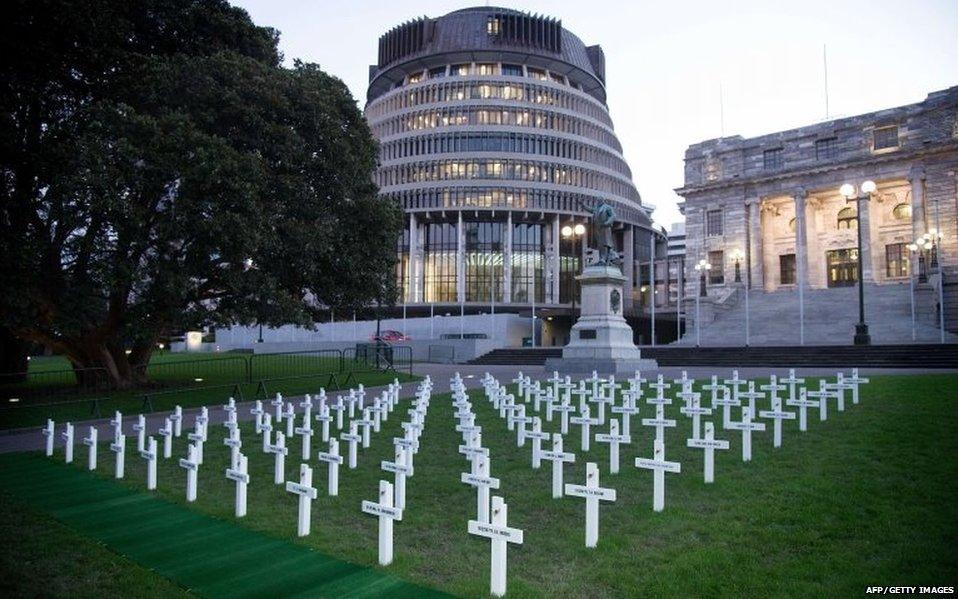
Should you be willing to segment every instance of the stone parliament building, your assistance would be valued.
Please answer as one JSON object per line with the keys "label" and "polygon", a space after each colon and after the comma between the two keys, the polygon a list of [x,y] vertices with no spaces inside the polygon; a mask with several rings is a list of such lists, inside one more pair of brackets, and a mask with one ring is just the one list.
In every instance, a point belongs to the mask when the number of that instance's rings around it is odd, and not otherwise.
{"label": "stone parliament building", "polygon": [[[709,265],[706,288],[712,302],[720,302],[746,285],[752,297],[804,287],[812,300],[831,297],[825,291],[855,286],[858,280],[857,227],[859,221],[855,202],[847,202],[838,190],[842,184],[873,180],[878,186],[868,202],[862,202],[862,279],[878,311],[886,304],[909,303],[908,277],[916,275],[922,323],[931,324],[928,312],[938,313],[937,285],[944,285],[946,330],[957,331],[954,296],[958,291],[955,277],[958,264],[958,231],[955,224],[958,193],[958,86],[929,94],[923,102],[746,139],[736,135],[690,145],[685,156],[685,184],[675,191],[685,199],[681,207],[686,219],[687,294],[698,293],[699,277],[691,268],[704,259]],[[912,242],[922,239],[926,242],[916,252]],[[893,285],[897,300],[888,300]]]}

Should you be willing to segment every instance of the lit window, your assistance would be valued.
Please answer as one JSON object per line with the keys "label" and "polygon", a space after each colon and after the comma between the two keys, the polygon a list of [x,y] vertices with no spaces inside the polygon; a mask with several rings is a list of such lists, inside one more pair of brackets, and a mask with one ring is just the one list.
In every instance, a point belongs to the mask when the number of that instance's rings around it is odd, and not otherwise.
{"label": "lit window", "polygon": [[451,74],[454,76],[468,76],[470,73],[470,64],[459,64],[451,66]]}
{"label": "lit window", "polygon": [[838,212],[837,219],[837,227],[839,230],[844,229],[849,229],[857,227],[857,215],[855,210],[850,207],[845,207]]}
{"label": "lit window", "polygon": [[905,243],[886,244],[886,276],[890,278],[898,278],[908,276],[909,272],[909,254]]}
{"label": "lit window", "polygon": [[496,67],[497,65],[489,63],[485,63],[483,64],[476,64],[477,75],[496,75]]}
{"label": "lit window", "polygon": [[527,70],[528,76],[532,78],[542,80],[546,80],[547,78],[546,72],[543,70],[529,67]]}
{"label": "lit window", "polygon": [[521,65],[511,64],[502,64],[502,75],[507,76],[523,76],[523,71]]}
{"label": "lit window", "polygon": [[717,285],[724,283],[724,251],[710,251],[708,254],[708,261],[710,265],[710,268],[708,272],[709,278],[709,284]]}
{"label": "lit window", "polygon": [[439,67],[431,68],[428,72],[429,78],[438,78],[446,76],[446,65]]}
{"label": "lit window", "polygon": [[902,203],[895,206],[892,212],[895,219],[900,220],[910,220],[912,217],[912,208],[910,204]]}
{"label": "lit window", "polygon": [[780,284],[785,285],[792,285],[796,283],[796,255],[794,254],[779,255],[780,261]]}
{"label": "lit window", "polygon": [[499,18],[490,16],[487,21],[487,34],[492,36],[496,36],[500,34],[501,30],[501,22]]}
{"label": "lit window", "polygon": [[409,75],[408,79],[408,83],[412,84],[413,83],[417,83],[423,80],[423,72],[420,72]]}

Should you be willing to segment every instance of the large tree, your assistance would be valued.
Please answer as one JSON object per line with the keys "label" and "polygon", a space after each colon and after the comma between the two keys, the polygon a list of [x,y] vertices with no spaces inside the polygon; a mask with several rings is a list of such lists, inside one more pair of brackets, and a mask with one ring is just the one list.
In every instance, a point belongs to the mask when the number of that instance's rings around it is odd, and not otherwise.
{"label": "large tree", "polygon": [[400,212],[396,206],[377,199],[371,175],[376,163],[376,144],[346,85],[309,63],[283,68],[275,31],[254,25],[246,13],[221,0],[8,0],[0,11],[0,271],[0,325],[21,339],[41,343],[67,356],[76,367],[102,368],[118,387],[137,382],[160,336],[171,330],[231,323],[309,323],[317,306],[351,309],[377,298],[394,262]]}

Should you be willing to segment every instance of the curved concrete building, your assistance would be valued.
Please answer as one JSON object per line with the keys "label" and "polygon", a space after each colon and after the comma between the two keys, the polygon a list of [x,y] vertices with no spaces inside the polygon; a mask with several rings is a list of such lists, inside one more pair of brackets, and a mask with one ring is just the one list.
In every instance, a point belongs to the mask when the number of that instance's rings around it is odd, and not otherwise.
{"label": "curved concrete building", "polygon": [[587,46],[556,19],[493,7],[462,9],[437,18],[420,18],[395,27],[379,39],[378,64],[370,67],[366,117],[380,145],[380,165],[375,177],[383,196],[402,205],[407,221],[399,247],[398,274],[402,301],[414,311],[434,305],[465,306],[467,311],[528,311],[563,318],[569,315],[586,243],[561,231],[587,221],[587,208],[604,199],[615,206],[619,216],[615,240],[626,259],[626,312],[633,312],[642,303],[637,264],[648,263],[652,238],[660,239],[635,187],[606,105],[604,53],[599,45]]}

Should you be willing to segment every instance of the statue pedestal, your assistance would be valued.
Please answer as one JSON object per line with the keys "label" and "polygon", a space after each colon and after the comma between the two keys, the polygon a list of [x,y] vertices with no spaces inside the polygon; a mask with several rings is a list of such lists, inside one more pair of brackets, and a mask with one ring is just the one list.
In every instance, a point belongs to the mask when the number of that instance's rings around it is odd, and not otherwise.
{"label": "statue pedestal", "polygon": [[633,331],[622,316],[624,276],[618,266],[594,265],[585,268],[577,278],[581,285],[581,316],[572,328],[568,345],[563,348],[562,358],[548,359],[544,367],[549,370],[556,370],[563,374],[588,374],[595,371],[601,374],[631,374],[638,370],[646,371],[659,368],[655,360],[642,359],[640,349],[633,344]]}

